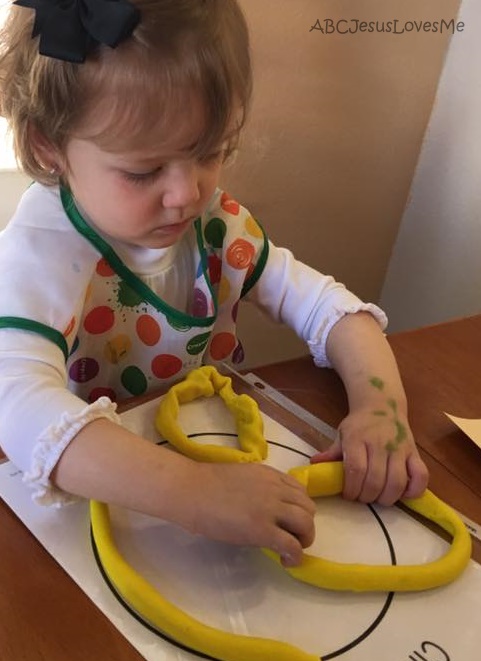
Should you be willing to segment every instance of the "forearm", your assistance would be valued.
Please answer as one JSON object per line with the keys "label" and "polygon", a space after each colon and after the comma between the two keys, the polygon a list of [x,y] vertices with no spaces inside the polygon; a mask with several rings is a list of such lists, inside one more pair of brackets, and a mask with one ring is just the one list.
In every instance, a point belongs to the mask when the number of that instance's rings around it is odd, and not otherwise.
{"label": "forearm", "polygon": [[314,537],[313,515],[315,508],[302,486],[293,478],[261,464],[219,464],[195,462],[164,447],[157,446],[108,421],[97,420],[84,427],[66,449],[51,476],[57,487],[81,496],[119,505],[176,523],[193,533],[199,533],[218,540],[233,543],[268,547],[280,554],[286,564],[300,563],[302,546],[310,546]]}
{"label": "forearm", "polygon": [[135,510],[176,523],[189,530],[193,528],[192,490],[194,486],[195,464],[191,460],[168,449],[154,444],[107,420],[98,419],[85,426],[68,446],[62,455],[51,475],[53,484],[66,492],[89,499],[94,499]]}
{"label": "forearm", "polygon": [[367,313],[361,312],[356,314],[344,316],[332,329],[327,341],[327,354],[333,366],[343,381],[348,396],[350,411],[369,406],[385,405],[386,398],[394,400],[399,409],[406,412],[407,406],[404,389],[394,355],[385,337],[376,321]]}
{"label": "forearm", "polygon": [[427,470],[418,453],[407,418],[407,400],[395,358],[387,341],[375,320],[365,313],[344,316],[332,329],[327,342],[327,352],[333,366],[338,372],[345,386],[349,402],[349,414],[340,424],[336,440],[328,450],[313,457],[314,462],[343,458],[345,471],[344,496],[350,499],[359,499],[365,502],[377,501],[385,505],[392,504],[402,497],[415,497],[421,494],[427,486],[428,478]]}
{"label": "forearm", "polygon": [[330,365],[326,353],[326,343],[332,329],[344,315],[351,316],[362,309],[375,316],[378,323],[384,327],[387,320],[383,312],[376,306],[362,301],[345,287],[342,283],[336,282],[332,276],[324,275],[295,259],[290,251],[270,244],[268,261],[260,279],[248,294],[247,299],[263,310],[271,319],[289,325],[307,344],[317,366],[323,367]]}
{"label": "forearm", "polygon": [[313,517],[314,507],[303,486],[283,473],[261,464],[216,464],[195,462],[165,447],[160,447],[128,431],[121,426],[113,404],[105,396],[89,405],[65,389],[66,374],[62,353],[47,341],[29,334],[24,340],[22,352],[0,346],[0,413],[1,441],[9,456],[24,472],[24,480],[35,489],[34,499],[43,504],[58,504],[69,500],[68,494],[94,499],[136,510],[179,525],[188,530],[223,542],[268,547],[280,554],[286,564],[298,564],[302,558],[302,547],[311,545],[314,534]]}

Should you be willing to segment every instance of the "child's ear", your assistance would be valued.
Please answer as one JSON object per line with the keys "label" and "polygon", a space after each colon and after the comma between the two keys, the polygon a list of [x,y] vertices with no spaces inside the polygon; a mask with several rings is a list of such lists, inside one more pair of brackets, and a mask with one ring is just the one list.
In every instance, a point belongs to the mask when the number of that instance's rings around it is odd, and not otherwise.
{"label": "child's ear", "polygon": [[28,128],[29,141],[33,152],[38,163],[48,171],[53,172],[60,173],[62,169],[62,157],[58,149],[53,146],[34,123],[30,122]]}

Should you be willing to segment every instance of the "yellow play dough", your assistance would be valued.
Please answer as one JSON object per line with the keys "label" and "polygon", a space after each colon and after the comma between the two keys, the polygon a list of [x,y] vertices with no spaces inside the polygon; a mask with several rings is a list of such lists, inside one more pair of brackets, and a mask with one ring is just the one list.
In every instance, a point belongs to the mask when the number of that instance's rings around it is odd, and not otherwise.
{"label": "yellow play dough", "polygon": [[170,637],[194,650],[224,661],[320,661],[319,656],[309,654],[288,644],[269,639],[232,634],[213,628],[193,618],[168,601],[128,564],[117,550],[111,533],[108,507],[102,503],[91,501],[90,508],[92,531],[101,565],[109,580],[123,600],[147,622]]}
{"label": "yellow play dough", "polygon": [[[452,537],[452,543],[445,555],[438,559],[424,564],[406,565],[376,565],[339,563],[304,554],[300,565],[286,569],[290,575],[299,580],[324,589],[351,591],[420,591],[440,586],[451,582],[459,576],[465,568],[471,556],[471,538],[465,526],[457,514],[446,504],[427,489],[420,498],[400,500],[405,506],[440,526]],[[336,495],[342,492],[343,482],[343,466],[341,462],[315,464],[292,469],[288,472],[306,486],[307,494],[313,497]],[[280,556],[267,549],[263,549],[266,554],[280,563]]]}
{"label": "yellow play dough", "polygon": [[[155,426],[159,433],[182,453],[198,461],[211,462],[256,462],[267,458],[267,444],[263,432],[263,420],[256,401],[247,395],[237,395],[233,390],[230,378],[221,374],[212,366],[204,366],[191,371],[184,380],[172,386],[160,402],[155,420]],[[217,393],[234,416],[240,449],[208,444],[201,444],[187,437],[177,421],[180,404],[189,402],[201,397],[210,397]]]}
{"label": "yellow play dough", "polygon": [[[156,419],[156,426],[161,435],[183,453],[202,461],[260,461],[267,456],[267,444],[264,438],[262,418],[255,401],[246,395],[237,396],[232,389],[230,378],[220,375],[214,367],[203,367],[192,371],[185,380],[171,388],[160,404]],[[312,655],[288,644],[273,640],[232,634],[213,628],[193,618],[168,601],[128,564],[117,550],[111,531],[108,506],[92,500],[90,506],[92,533],[100,563],[109,580],[123,600],[147,622],[173,639],[200,653],[225,661],[323,661],[316,655]],[[427,490],[421,497],[402,501],[409,508],[436,523],[452,536],[452,543],[446,554],[438,560],[421,565],[375,565],[338,563],[304,554],[300,566],[285,569],[292,577],[320,588],[347,591],[419,591],[449,583],[459,576],[468,563],[471,552],[471,539],[463,523],[455,512]],[[199,444],[187,438],[177,423],[179,405],[201,396],[210,396],[219,394],[235,416],[241,449]],[[341,494],[343,486],[343,467],[341,461],[303,466],[288,471],[304,486],[311,498]],[[280,563],[279,555],[263,548],[267,555]]]}

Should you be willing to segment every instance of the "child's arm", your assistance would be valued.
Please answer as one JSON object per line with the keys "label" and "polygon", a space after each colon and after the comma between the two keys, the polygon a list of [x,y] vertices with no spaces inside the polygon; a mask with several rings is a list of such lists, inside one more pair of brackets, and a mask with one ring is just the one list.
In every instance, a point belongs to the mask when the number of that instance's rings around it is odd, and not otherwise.
{"label": "child's arm", "polygon": [[200,464],[130,433],[117,423],[113,406],[97,406],[101,400],[89,406],[65,388],[67,375],[63,355],[56,345],[35,333],[2,331],[0,335],[0,422],[2,447],[11,460],[24,472],[24,477],[36,490],[35,497],[43,502],[60,502],[69,493],[127,507],[177,523],[192,531],[218,540],[271,548],[283,556],[285,565],[296,564],[300,561],[302,547],[311,544],[313,537],[313,504],[296,480],[278,471],[261,465]]}
{"label": "child's arm", "polygon": [[330,361],[342,379],[348,395],[350,412],[340,425],[337,439],[327,451],[314,456],[313,461],[329,461],[343,458],[345,471],[344,497],[351,499],[358,499],[365,502],[377,501],[383,504],[392,504],[401,497],[416,497],[425,490],[428,480],[428,471],[418,452],[408,423],[406,398],[393,353],[377,322],[367,312],[346,315],[334,325],[327,339],[326,351]]}
{"label": "child's arm", "polygon": [[231,543],[267,547],[280,554],[286,567],[300,563],[302,548],[310,545],[314,538],[313,518],[315,507],[303,488],[294,478],[266,466],[255,464],[220,464],[198,463],[164,447],[159,447],[139,437],[110,421],[98,419],[85,426],[64,451],[51,476],[52,481],[61,489],[77,495],[119,505],[171,521],[194,533],[200,533],[210,538]]}
{"label": "child's arm", "polygon": [[343,380],[349,398],[350,412],[340,426],[338,438],[328,452],[316,454],[313,461],[345,460],[345,494],[347,498],[392,503],[402,496],[415,496],[420,494],[427,485],[427,470],[417,451],[407,419],[406,398],[394,357],[382,331],[386,321],[384,313],[377,307],[363,302],[331,277],[322,274],[296,260],[290,252],[270,244],[268,261],[261,277],[246,297],[266,312],[272,319],[288,324],[307,343],[316,364],[321,367],[333,366]]}

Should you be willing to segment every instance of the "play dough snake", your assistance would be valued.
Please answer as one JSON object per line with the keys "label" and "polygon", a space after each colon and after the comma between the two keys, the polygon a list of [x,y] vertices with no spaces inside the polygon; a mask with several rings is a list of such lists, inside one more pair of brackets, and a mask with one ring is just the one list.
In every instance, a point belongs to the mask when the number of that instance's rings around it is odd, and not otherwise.
{"label": "play dough snake", "polygon": [[[285,568],[294,578],[318,587],[332,590],[353,591],[421,591],[449,583],[459,576],[470,559],[471,551],[471,538],[465,526],[457,514],[447,505],[427,489],[420,497],[413,499],[402,499],[401,502],[410,509],[443,528],[452,538],[451,546],[444,556],[436,560],[423,564],[409,565],[375,565],[339,563],[304,554],[300,566]],[[343,467],[342,462],[309,465],[292,469],[288,472],[306,486],[307,493],[312,497],[336,495],[342,492],[343,484]],[[264,548],[265,553],[280,562],[279,556]]]}
{"label": "play dough snake", "polygon": [[[185,379],[172,387],[161,400],[155,420],[156,427],[160,434],[182,453],[196,460],[214,462],[251,462],[260,461],[267,457],[267,443],[263,434],[263,421],[256,401],[247,395],[238,395],[233,391],[230,378],[222,375],[212,366],[203,366],[190,372]],[[200,397],[210,397],[216,393],[219,395],[234,416],[240,449],[208,444],[199,444],[186,436],[177,421],[180,404],[189,402]]]}
{"label": "play dough snake", "polygon": [[102,503],[91,501],[90,508],[92,532],[100,563],[109,581],[121,598],[148,623],[169,637],[193,650],[223,661],[320,661],[318,656],[308,654],[290,645],[273,640],[232,634],[211,627],[190,616],[167,600],[127,563],[118,551],[111,533],[108,507]]}
{"label": "play dough snake", "polygon": [[[183,382],[174,386],[163,399],[156,420],[156,425],[164,437],[179,449],[196,458],[211,461],[257,461],[267,455],[267,445],[263,435],[262,419],[255,402],[246,395],[238,396],[232,391],[231,379],[222,376],[212,367],[204,367],[193,371]],[[193,650],[224,661],[321,661],[317,655],[309,654],[295,647],[275,640],[231,634],[206,625],[190,616],[168,601],[128,564],[117,550],[111,531],[108,506],[92,500],[90,505],[92,536],[99,561],[109,581],[122,599],[148,623],[174,640]],[[286,569],[294,578],[325,589],[363,591],[419,591],[449,583],[459,576],[469,561],[471,550],[471,539],[463,523],[454,511],[427,490],[420,498],[402,500],[407,507],[439,525],[452,536],[452,543],[446,554],[438,560],[421,565],[375,565],[338,563],[304,554],[300,566]],[[236,418],[242,450],[213,446],[203,446],[191,443],[176,422],[180,403],[190,401],[200,396],[210,396],[217,391]],[[297,467],[288,472],[304,485],[311,498],[341,494],[343,483],[343,469],[341,461]],[[280,563],[279,556],[264,548],[265,553]]]}

